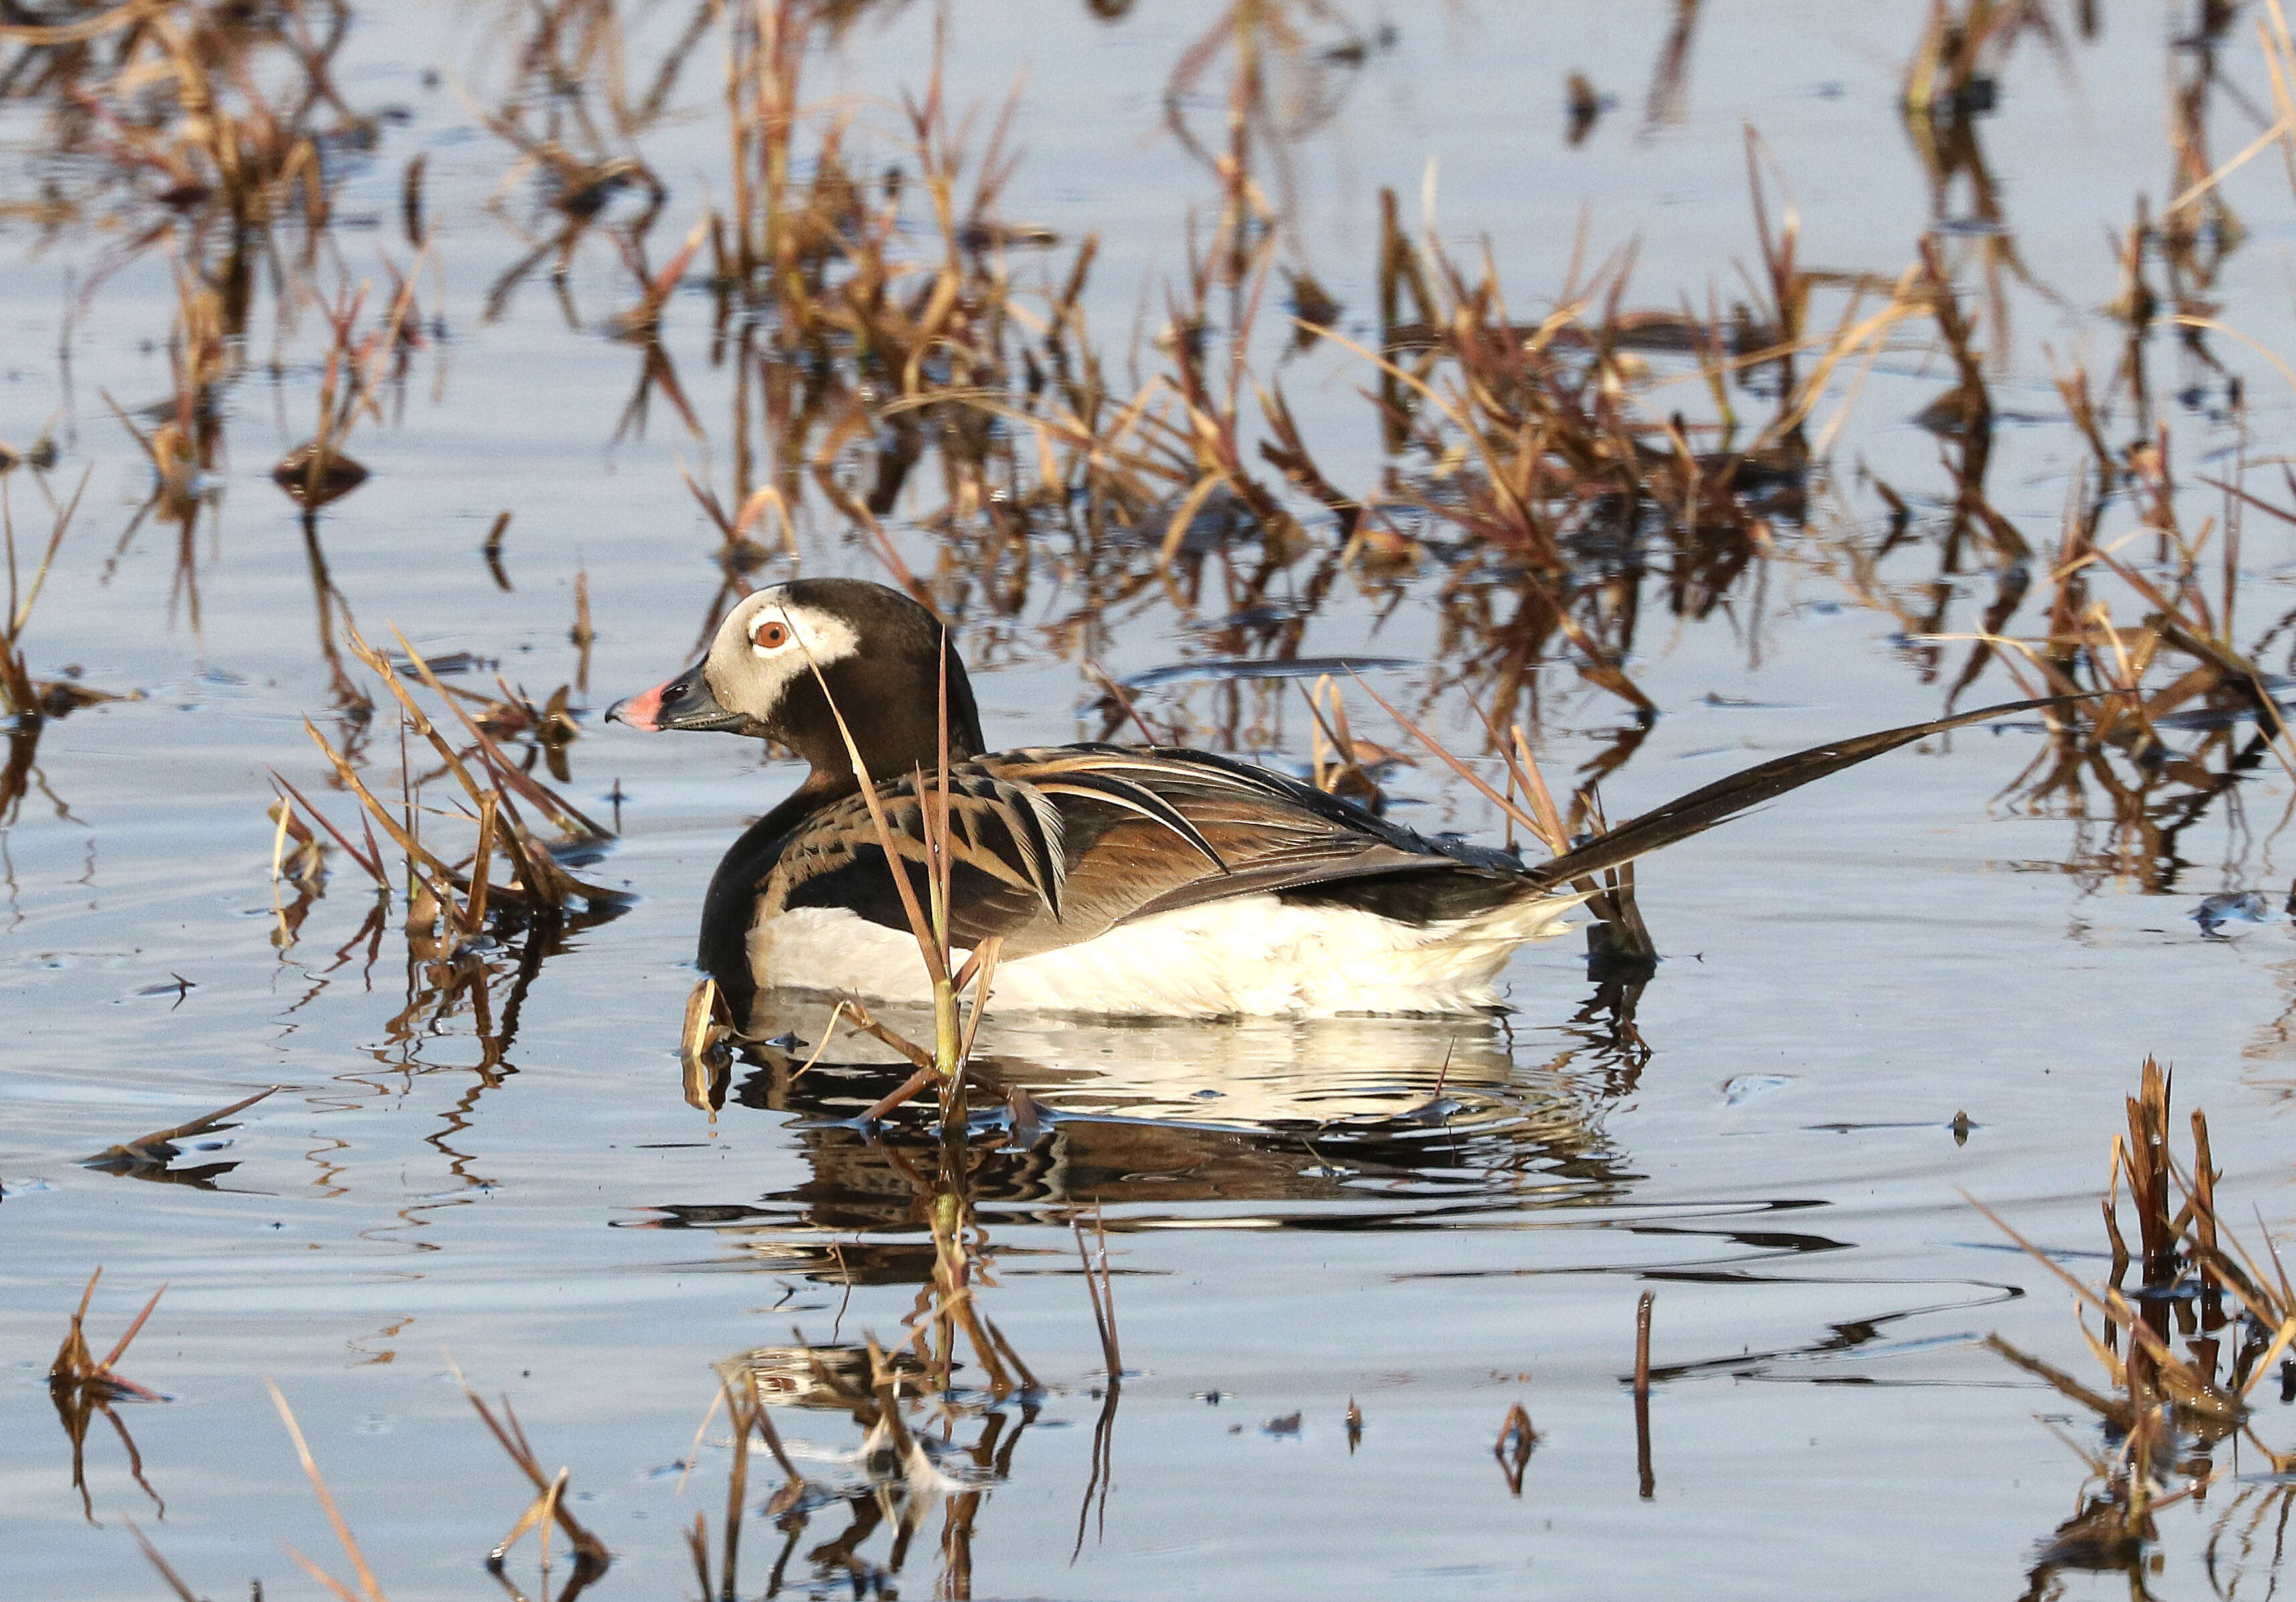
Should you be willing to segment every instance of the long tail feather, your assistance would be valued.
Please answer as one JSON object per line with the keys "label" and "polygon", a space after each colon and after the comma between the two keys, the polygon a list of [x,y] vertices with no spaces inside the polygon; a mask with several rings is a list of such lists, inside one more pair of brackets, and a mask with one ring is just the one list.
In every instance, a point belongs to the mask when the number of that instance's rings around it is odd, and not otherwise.
{"label": "long tail feather", "polygon": [[1756,766],[1676,799],[1531,870],[1533,881],[1543,885],[1566,883],[1637,859],[1701,833],[1729,818],[1800,787],[1929,735],[2023,711],[2062,705],[2087,696],[2058,696],[2005,703],[1925,722],[1830,743]]}

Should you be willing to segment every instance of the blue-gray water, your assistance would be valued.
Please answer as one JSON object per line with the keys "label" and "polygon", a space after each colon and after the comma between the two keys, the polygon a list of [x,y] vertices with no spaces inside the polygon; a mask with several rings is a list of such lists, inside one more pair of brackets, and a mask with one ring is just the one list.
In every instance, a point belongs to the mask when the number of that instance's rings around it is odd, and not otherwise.
{"label": "blue-gray water", "polygon": [[[1974,1343],[1998,1331],[2087,1373],[2070,1297],[1958,1194],[2007,1212],[2033,1239],[2075,1253],[2102,1248],[2106,1150],[2148,1052],[2175,1065],[2182,1110],[2205,1107],[2224,1178],[2278,1228],[2296,1000],[2288,921],[2230,924],[2207,940],[2189,915],[2204,895],[2261,888],[2276,908],[2290,868],[2270,761],[2179,838],[2186,867],[2165,895],[2099,864],[2104,824],[2011,793],[2042,744],[2033,727],[1934,740],[1827,782],[1646,865],[1639,901],[1666,960],[1620,1031],[1572,938],[1525,952],[1505,1022],[1099,1028],[992,1023],[987,1047],[1069,1124],[983,1179],[983,1306],[1044,1384],[970,1549],[975,1596],[1933,1595],[2021,1593],[2037,1542],[2077,1508],[2082,1461],[2033,1418],[2051,1415],[2092,1450],[2093,1425]],[[797,776],[732,740],[647,738],[588,719],[566,792],[623,838],[586,873],[640,899],[549,959],[526,995],[506,1060],[485,1064],[469,1012],[408,1012],[404,941],[351,941],[370,900],[344,870],[283,952],[274,945],[269,768],[317,795],[325,774],[299,720],[328,715],[312,579],[270,464],[309,431],[323,327],[309,312],[231,393],[223,493],[193,551],[197,627],[171,530],[132,519],[150,471],[103,397],[133,410],[168,390],[169,274],[146,256],[96,287],[61,349],[66,310],[115,244],[91,219],[52,238],[25,209],[0,215],[0,440],[27,447],[55,418],[54,496],[94,471],[27,637],[34,674],[142,695],[45,728],[40,783],[0,834],[0,1543],[11,1596],[160,1593],[120,1522],[136,1517],[197,1591],[317,1596],[280,1542],[341,1569],[266,1392],[277,1380],[392,1598],[466,1596],[525,1503],[452,1379],[508,1394],[615,1556],[597,1598],[691,1594],[682,1528],[724,1504],[710,1363],[741,1350],[899,1334],[931,1241],[906,1182],[845,1130],[829,1089],[775,1091],[769,1072],[714,1122],[679,1094],[678,1025],[701,891],[722,846]],[[338,200],[341,261],[356,277],[407,255],[397,232],[400,173],[426,152],[445,338],[350,448],[375,475],[321,522],[324,552],[347,606],[369,634],[493,660],[537,696],[571,678],[577,571],[587,571],[591,712],[689,661],[719,575],[680,472],[729,476],[730,384],[712,358],[708,296],[670,302],[664,342],[709,441],[657,399],[642,435],[614,437],[641,358],[601,332],[635,297],[600,239],[577,255],[569,327],[545,275],[495,322],[487,289],[525,246],[482,208],[515,155],[460,97],[491,103],[524,14],[509,6],[439,6],[357,24],[337,82],[362,108],[402,107]],[[1669,7],[1459,4],[1349,7],[1373,41],[1308,86],[1339,98],[1289,150],[1295,236],[1348,330],[1374,332],[1378,193],[1465,257],[1488,244],[1519,319],[1543,314],[1562,285],[1582,210],[1596,256],[1638,241],[1630,301],[1742,299],[1755,254],[1742,124],[1775,155],[1808,262],[1895,278],[1937,218],[1897,101],[1923,8],[1732,4],[1698,12],[1678,115],[1652,117]],[[1943,709],[1843,554],[1887,522],[1861,467],[1932,513],[1950,489],[1936,437],[1908,421],[1950,381],[1912,331],[1877,364],[1806,528],[1704,620],[1677,624],[1656,598],[1629,668],[1663,715],[1604,793],[1622,817],[1742,765]],[[2019,255],[2001,359],[1994,504],[2045,554],[2085,450],[2049,381],[2084,359],[2101,381],[2120,334],[2099,312],[2138,195],[2174,185],[2162,127],[2189,9],[2108,3],[2025,39],[2002,74],[1999,106],[1980,121]],[[1079,5],[955,4],[947,9],[951,95],[990,105],[1020,80],[1007,214],[1102,245],[1087,309],[1119,366],[1136,319],[1152,334],[1210,178],[1161,130],[1167,76],[1220,8],[1144,7],[1113,24]],[[987,731],[998,745],[1097,733],[1057,550],[1014,618],[968,623]],[[102,1266],[89,1336],[100,1352],[163,1280],[169,1289],[121,1368],[172,1399],[121,1406],[164,1518],[101,1419],[86,1444],[93,1525],[47,1400],[45,1371],[80,1286]],[[807,78],[881,160],[931,66],[934,10],[868,12]],[[2221,322],[2293,350],[2289,177],[2268,150],[2227,182],[2247,235],[2212,290]],[[1415,708],[1445,660],[1431,567],[1388,610],[1344,577],[1309,622],[1301,653],[1414,664],[1391,676]],[[720,41],[700,45],[680,93],[685,111],[639,141],[670,189],[657,270],[705,201],[725,202]],[[856,1549],[833,1546],[846,1506],[795,1539],[784,1587],[947,1594],[936,1504],[892,1571],[891,1520]],[[1311,726],[1293,683],[1170,679],[1143,707],[1212,740],[1225,726],[1270,759],[1306,760]],[[1368,483],[1382,465],[1365,368],[1328,347],[1282,367],[1283,387],[1327,472]],[[230,1162],[214,1190],[92,1172],[75,1159],[268,1085],[286,1088],[179,1166]],[[1109,1228],[1126,1377],[1095,1480],[1101,1352],[1065,1205],[1097,1200]],[[2251,15],[2218,46],[2210,148],[2240,151],[2276,113]],[[1119,678],[1218,654],[1154,595],[1127,604],[1095,637]],[[2232,425],[2167,398],[2189,528],[2221,514]],[[2161,1513],[2156,1595],[2206,1594],[2204,1560],[2237,1481]],[[1621,706],[1550,668],[1542,757],[1566,775],[1604,747]],[[2293,604],[2284,530],[2251,512],[2239,559],[2243,639]],[[42,106],[0,102],[0,200],[29,208],[50,176]],[[2245,382],[2251,461],[2292,444],[2288,386],[2237,340],[2210,343]],[[1435,763],[1403,769],[1413,824],[1496,834],[1496,821]],[[1630,1369],[1638,1294],[1654,1288],[1653,1496],[1639,1495]],[[804,571],[882,571],[817,497],[800,515]],[[1584,144],[1564,144],[1563,75],[1573,68],[1616,99]],[[2218,1584],[2274,1577],[2271,1524],[2214,1553]],[[1510,1403],[1539,1432],[1519,1498],[1491,1458]],[[792,1446],[849,1452],[858,1433],[835,1412],[783,1411]],[[930,570],[926,470],[890,519],[910,561]],[[742,1591],[758,1592],[784,1537],[752,1507]],[[49,520],[20,468],[4,481],[20,550]],[[2150,344],[2162,396],[2220,380]],[[1965,634],[1991,574],[1958,579],[1942,632]],[[1883,562],[1883,584],[1923,583],[1936,554],[1918,543]],[[499,589],[478,546],[499,510],[513,588]],[[685,24],[648,11],[632,47],[658,49]],[[1455,690],[1439,725],[1464,743],[1474,724]],[[2263,1389],[2259,1433],[2285,1445],[2285,1415]],[[393,737],[379,722],[368,755],[395,784]],[[1357,732],[1402,744],[1361,696]],[[1964,704],[2017,693],[1997,667]]]}

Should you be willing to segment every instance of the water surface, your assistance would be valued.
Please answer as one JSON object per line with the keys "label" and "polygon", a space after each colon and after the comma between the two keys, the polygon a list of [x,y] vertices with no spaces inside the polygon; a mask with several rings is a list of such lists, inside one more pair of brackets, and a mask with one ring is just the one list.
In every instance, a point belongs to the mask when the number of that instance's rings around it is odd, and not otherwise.
{"label": "water surface", "polygon": [[[188,531],[145,516],[152,472],[105,398],[130,414],[163,399],[176,300],[165,253],[123,263],[102,208],[53,227],[40,197],[96,192],[86,156],[57,157],[51,105],[0,101],[0,438],[59,458],[4,480],[20,552],[91,473],[26,641],[31,671],[135,697],[47,719],[0,824],[0,1539],[17,1595],[148,1598],[158,1581],[121,1525],[133,1517],[201,1594],[319,1595],[279,1547],[337,1562],[263,1384],[291,1404],[390,1596],[470,1594],[523,1491],[453,1382],[511,1398],[546,1466],[571,1468],[570,1496],[615,1564],[594,1594],[690,1592],[682,1529],[723,1508],[723,1416],[709,1365],[902,1335],[933,1261],[922,1131],[852,1124],[892,1084],[880,1052],[761,1050],[713,1119],[681,1096],[678,1025],[701,888],[723,846],[799,776],[746,742],[644,738],[595,714],[693,656],[726,578],[681,469],[716,487],[738,472],[737,384],[695,279],[668,299],[660,349],[696,418],[626,408],[644,353],[606,325],[636,298],[624,263],[596,237],[487,305],[545,225],[477,109],[504,103],[531,21],[507,6],[359,14],[334,74],[347,101],[381,113],[371,149],[334,152],[336,261],[386,294],[406,161],[425,156],[435,321],[387,411],[349,448],[374,475],[307,527],[271,465],[311,431],[324,323],[306,305],[276,333],[267,309],[226,396],[226,448]],[[2088,1363],[2069,1297],[1964,1204],[1964,1190],[2100,1273],[2096,1195],[2138,1062],[2173,1059],[2179,1108],[2204,1106],[2226,1195],[2285,1217],[2295,954],[2285,917],[2204,936],[2190,916],[2202,896],[2261,889],[2276,908],[2287,775],[2269,760],[2193,809],[2165,860],[2122,861],[2109,795],[2034,799],[2023,777],[2046,736],[2034,721],[1961,731],[1829,781],[1644,866],[1637,900],[1663,960],[1646,984],[1590,974],[1577,938],[1525,951],[1505,1019],[1102,1027],[995,1017],[986,1070],[1041,1107],[970,1179],[988,1282],[978,1292],[1040,1386],[1003,1401],[967,1373],[939,1462],[951,1484],[882,1499],[852,1462],[861,1433],[834,1407],[778,1408],[780,1432],[832,1495],[778,1526],[759,1468],[745,1523],[741,1593],[1214,1596],[2021,1595],[2087,1470],[2033,1416],[2102,1444],[2087,1420],[1980,1347],[1988,1331],[2073,1369]],[[2084,448],[2050,377],[2078,358],[2103,382],[2122,355],[2116,246],[2142,192],[2157,216],[2179,181],[2162,128],[2174,97],[2211,72],[2201,111],[2216,160],[2244,147],[2275,113],[2251,12],[2200,34],[2186,7],[2050,7],[2058,41],[2027,37],[1978,122],[1993,202],[1963,172],[1940,193],[1898,110],[1922,8],[1888,4],[1355,7],[1361,59],[1285,66],[1328,117],[1294,119],[1283,245],[1376,339],[1378,192],[1466,259],[1488,246],[1520,321],[1560,292],[1582,211],[1595,250],[1636,242],[1636,305],[1722,305],[1756,258],[1742,124],[1763,137],[1798,209],[1808,259],[1894,278],[1927,235],[1986,294],[1982,241],[2014,241],[1988,353],[1999,416],[1988,491],[2045,575]],[[1925,645],[1881,597],[1936,605],[1929,633],[1980,628],[2003,564],[1939,570],[1951,442],[1912,421],[1951,374],[1909,334],[1877,361],[1804,517],[1786,522],[1711,610],[1677,606],[1662,562],[1624,580],[1645,612],[1627,669],[1660,715],[1603,789],[1613,817],[1827,738],[1939,716],[1970,647]],[[581,872],[636,898],[523,977],[499,961],[481,1015],[444,1005],[340,854],[290,943],[275,941],[272,769],[351,817],[303,729],[355,742],[373,783],[396,786],[397,730],[347,713],[329,651],[394,624],[424,652],[486,664],[455,678],[570,690],[579,732],[562,789],[619,837]],[[1114,595],[1088,555],[1046,538],[1019,578],[944,538],[930,457],[885,521],[906,559],[959,616],[992,744],[1092,738],[1103,731],[1085,655],[1188,737],[1291,764],[1311,757],[1312,719],[1285,678],[1167,671],[1234,657],[1360,655],[1405,664],[1365,676],[1472,750],[1480,741],[1463,679],[1494,637],[1462,624],[1514,592],[1453,585],[1458,564],[1342,573],[1310,596],[1305,560],[1254,589],[1212,565],[1177,602],[1160,584]],[[1056,278],[1087,230],[1101,237],[1084,305],[1115,366],[1136,322],[1144,341],[1218,186],[1162,125],[1167,82],[1210,6],[947,9],[947,93],[991,106],[1019,78],[1013,143],[1026,148],[1002,202],[1062,236],[1043,256],[1015,251],[1015,275]],[[2264,351],[2227,336],[2206,346],[2220,371],[2157,327],[2144,345],[2189,526],[2226,513],[2200,473],[2275,495],[2292,409]],[[879,165],[897,155],[898,100],[933,61],[931,7],[852,7],[860,13],[806,66]],[[99,1420],[86,1442],[86,1514],[44,1376],[83,1285],[100,1351],[162,1281],[169,1288],[121,1368],[169,1400],[121,1405],[149,1489]],[[2268,350],[2295,349],[2285,251],[2296,201],[2276,153],[2226,185],[2243,230],[2210,285],[2215,315]],[[726,205],[720,35],[705,34],[671,103],[634,144],[669,188],[649,264],[659,271],[706,201]],[[2267,1589],[2278,1576],[2263,1491],[2232,1480],[2160,1515],[2156,1595]],[[1328,344],[1270,368],[1328,473],[1376,482],[1384,459],[1365,366]],[[1612,751],[1636,719],[1557,649],[1540,669],[1535,735],[1550,773]],[[78,1160],[267,1086],[283,1088],[160,1173],[104,1172]],[[2234,561],[2244,648],[2292,604],[2284,529],[2251,511]],[[797,556],[751,576],[885,574],[848,519],[814,493],[799,506]],[[1397,815],[1497,837],[1492,809],[1430,760],[1395,770]],[[1112,1395],[1071,1220],[1106,1228],[1124,1368]],[[1647,1491],[1626,1376],[1638,1295],[1656,1292]],[[1517,1492],[1491,1450],[1510,1404],[1539,1433]],[[1562,74],[1579,69],[1613,102],[1575,148]],[[633,8],[632,62],[657,59],[687,19]],[[1915,539],[1883,549],[1885,481],[1913,506]],[[1218,130],[1217,76],[1181,96],[1197,127]],[[586,654],[568,640],[580,574],[597,629]],[[2103,1595],[2122,1575],[2044,1574],[2032,1583]],[[2038,635],[2046,587],[1992,628]],[[1997,662],[1959,704],[2018,694]],[[497,583],[480,546],[512,512]],[[2284,1442],[2281,1405],[2261,1391],[2259,1433]],[[2136,526],[2132,499],[2108,507],[2103,538]],[[1359,734],[1408,744],[1353,699]]]}

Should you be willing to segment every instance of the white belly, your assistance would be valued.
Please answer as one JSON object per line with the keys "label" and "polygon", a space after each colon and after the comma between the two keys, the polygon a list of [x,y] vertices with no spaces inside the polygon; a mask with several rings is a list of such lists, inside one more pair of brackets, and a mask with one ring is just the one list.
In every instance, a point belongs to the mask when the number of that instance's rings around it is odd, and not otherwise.
{"label": "white belly", "polygon": [[[1477,1011],[1499,1005],[1493,982],[1516,944],[1563,932],[1566,915],[1584,898],[1567,895],[1521,900],[1475,923],[1414,926],[1354,909],[1290,905],[1263,893],[1144,918],[1071,947],[1004,961],[996,971],[989,1002],[992,1012],[1045,1011],[1136,1017],[1305,1016]],[[930,983],[914,940],[842,909],[800,908],[756,926],[747,937],[752,970],[760,989],[845,993],[888,1004],[930,1004]]]}

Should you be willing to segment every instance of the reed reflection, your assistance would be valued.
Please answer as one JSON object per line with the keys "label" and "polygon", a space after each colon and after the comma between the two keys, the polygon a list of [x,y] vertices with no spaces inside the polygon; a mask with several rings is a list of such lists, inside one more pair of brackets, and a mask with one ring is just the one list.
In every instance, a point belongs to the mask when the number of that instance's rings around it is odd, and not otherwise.
{"label": "reed reflection", "polygon": [[[1107,1209],[1111,1231],[1172,1208],[1296,1228],[1431,1228],[1463,1212],[1615,1200],[1633,1178],[1600,1129],[1603,1097],[1587,1089],[1589,1070],[1629,1083],[1635,1064],[1615,1042],[1614,1019],[1582,1027],[1568,1047],[1534,1066],[1519,1064],[1501,1028],[1488,1020],[1338,1019],[1283,1023],[1106,1025],[1076,1022],[1000,1026],[991,1012],[972,1072],[976,1107],[968,1133],[970,1195],[991,1221],[1059,1222],[1078,1207]],[[907,1075],[906,1064],[826,1059],[807,1065],[811,1047],[791,1035],[744,1052],[740,1077],[703,1091],[701,1104],[785,1115],[809,1173],[798,1183],[755,1199],[663,1205],[659,1228],[715,1229],[763,1269],[847,1284],[911,1283],[930,1268],[932,1190],[919,1188],[907,1160],[939,1137],[928,1122],[894,1119],[872,1127],[858,1117]]]}
{"label": "reed reflection", "polygon": [[[800,1583],[890,1595],[932,1511],[940,1510],[938,1595],[971,1596],[976,1524],[1049,1399],[1083,1394],[1094,1407],[1089,1458],[1077,1504],[1075,1552],[1106,1530],[1125,1379],[1107,1236],[1172,1223],[1319,1229],[1434,1228],[1490,1208],[1583,1206],[1621,1198],[1634,1179],[1603,1134],[1597,1080],[1629,1084],[1644,1054],[1620,990],[1599,989],[1558,1054],[1526,1066],[1495,1019],[1369,1019],[1130,1025],[1042,1018],[985,1023],[953,1107],[907,1104],[879,1121],[866,1117],[910,1072],[908,1060],[871,1061],[844,1046],[819,1055],[793,1029],[829,1023],[824,1005],[768,992],[750,1019],[754,1031],[785,1031],[713,1076],[689,1064],[688,1099],[717,1117],[761,1112],[783,1121],[804,1176],[760,1197],[660,1205],[641,1227],[715,1232],[743,1267],[835,1286],[915,1286],[900,1334],[856,1341],[842,1302],[827,1333],[804,1329],[719,1364],[737,1443],[758,1435],[789,1477],[763,1509],[781,1533],[765,1594]],[[998,1266],[1017,1253],[1038,1274],[1048,1268],[1043,1227],[1075,1243],[1103,1345],[1098,1374],[1039,1378],[996,1325]],[[745,1507],[746,1445],[729,1485],[728,1532]],[[804,1438],[840,1412],[852,1426],[829,1444]],[[707,1595],[712,1565],[699,1527],[693,1549]],[[885,1008],[878,1021],[905,1033],[922,1023]],[[739,1543],[728,1539],[719,1572],[732,1584]],[[808,1533],[824,1517],[836,1522],[826,1540]]]}
{"label": "reed reflection", "polygon": [[[975,1524],[994,1486],[1012,1477],[1015,1450],[1040,1415],[1045,1393],[1009,1344],[999,1343],[1009,1367],[986,1385],[938,1383],[931,1365],[900,1348],[889,1352],[875,1342],[808,1341],[794,1333],[791,1342],[736,1354],[716,1366],[737,1442],[745,1444],[734,1466],[721,1553],[711,1554],[703,1522],[691,1542],[704,1596],[731,1596],[742,1590],[739,1524],[746,1501],[746,1446],[754,1437],[787,1476],[761,1510],[779,1535],[761,1594],[771,1598],[802,1583],[813,1596],[850,1588],[854,1594],[891,1596],[929,1516],[940,1511],[939,1596],[970,1597]],[[849,1449],[810,1439],[824,1428],[838,1432],[840,1415],[859,1439]],[[791,1573],[799,1564],[810,1573],[802,1582]]]}

